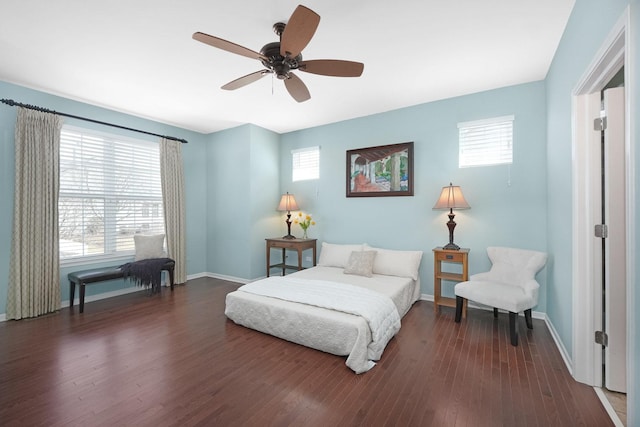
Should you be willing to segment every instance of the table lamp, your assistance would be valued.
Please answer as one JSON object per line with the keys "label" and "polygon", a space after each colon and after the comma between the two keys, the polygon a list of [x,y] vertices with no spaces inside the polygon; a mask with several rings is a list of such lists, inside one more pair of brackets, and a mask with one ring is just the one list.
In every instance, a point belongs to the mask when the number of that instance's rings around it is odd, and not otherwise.
{"label": "table lamp", "polygon": [[461,248],[454,243],[454,229],[456,225],[454,220],[455,214],[453,213],[453,209],[470,209],[469,203],[468,205],[459,186],[453,186],[451,182],[449,186],[443,187],[442,191],[438,200],[433,208],[435,210],[450,210],[449,215],[448,213],[449,220],[447,224],[449,231],[449,243],[443,247],[443,249],[450,250],[458,250]]}
{"label": "table lamp", "polygon": [[277,209],[279,211],[287,211],[287,218],[286,222],[288,229],[288,234],[282,237],[285,239],[296,239],[291,233],[291,220],[290,222],[291,214],[291,210],[299,210],[298,206],[293,195],[288,193],[282,195],[280,202]]}

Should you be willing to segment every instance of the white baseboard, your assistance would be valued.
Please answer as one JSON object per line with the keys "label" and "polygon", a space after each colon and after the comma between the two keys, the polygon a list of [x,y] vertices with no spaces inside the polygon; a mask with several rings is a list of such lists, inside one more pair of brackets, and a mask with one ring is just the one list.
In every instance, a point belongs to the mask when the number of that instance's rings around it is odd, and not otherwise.
{"label": "white baseboard", "polygon": [[189,275],[187,277],[187,281],[189,280],[193,280],[205,277],[209,277],[208,276],[209,273],[203,272],[201,273],[200,273]]}
{"label": "white baseboard", "polygon": [[[249,283],[259,279],[247,279],[231,276],[224,275],[215,273],[206,272],[197,275],[197,278],[205,277],[218,279],[228,281],[245,284]],[[192,279],[192,277],[190,276],[187,278]]]}
{"label": "white baseboard", "polygon": [[568,352],[563,344],[557,331],[550,319],[544,314],[545,323],[553,338],[560,353],[571,376],[573,377],[573,367],[572,360]]}
{"label": "white baseboard", "polygon": [[421,300],[429,301],[432,302],[434,301],[434,297],[433,295],[425,294],[421,294],[420,299]]}

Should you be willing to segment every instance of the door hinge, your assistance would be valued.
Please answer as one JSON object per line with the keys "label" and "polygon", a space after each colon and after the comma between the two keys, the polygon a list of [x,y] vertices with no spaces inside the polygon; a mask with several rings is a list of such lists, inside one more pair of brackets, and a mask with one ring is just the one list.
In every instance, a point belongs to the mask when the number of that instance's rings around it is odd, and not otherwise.
{"label": "door hinge", "polygon": [[607,117],[605,116],[603,117],[594,119],[594,130],[597,131],[602,131],[606,130],[607,126]]}
{"label": "door hinge", "polygon": [[594,231],[595,237],[602,238],[607,238],[608,236],[608,228],[606,224],[596,224],[595,227]]}
{"label": "door hinge", "polygon": [[605,347],[609,346],[608,345],[608,337],[606,333],[602,331],[596,331],[595,334],[595,342]]}

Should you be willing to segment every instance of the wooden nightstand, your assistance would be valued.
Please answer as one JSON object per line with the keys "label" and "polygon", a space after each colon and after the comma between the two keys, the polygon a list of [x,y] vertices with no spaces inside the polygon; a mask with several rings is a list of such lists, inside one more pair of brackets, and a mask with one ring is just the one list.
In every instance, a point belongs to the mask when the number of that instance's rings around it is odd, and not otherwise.
{"label": "wooden nightstand", "polygon": [[[463,282],[468,280],[468,254],[471,249],[463,248],[459,250],[446,250],[441,247],[437,247],[433,249],[434,255],[434,308],[437,314],[440,310],[440,306],[455,307],[456,303],[455,298],[446,297],[442,297],[441,292],[442,281]],[[449,263],[460,264],[462,267],[462,273],[457,273],[443,272],[442,267],[442,262]],[[466,299],[463,308],[463,317],[466,317],[467,304]]]}
{"label": "wooden nightstand", "polygon": [[[282,275],[284,276],[287,269],[300,270],[304,269],[303,264],[302,255],[304,250],[312,249],[313,253],[312,261],[314,267],[316,264],[316,245],[317,239],[294,239],[272,238],[266,238],[266,259],[267,277],[269,277],[271,268],[282,268]],[[270,254],[272,248],[282,249],[282,262],[277,264],[271,265],[270,262]],[[296,266],[286,264],[286,250],[296,250],[298,254],[298,265]]]}

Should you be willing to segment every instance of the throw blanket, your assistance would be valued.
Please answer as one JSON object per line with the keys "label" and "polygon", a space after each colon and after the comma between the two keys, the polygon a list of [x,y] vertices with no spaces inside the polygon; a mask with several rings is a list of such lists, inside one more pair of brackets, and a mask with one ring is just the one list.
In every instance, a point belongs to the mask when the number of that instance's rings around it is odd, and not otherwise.
{"label": "throw blanket", "polygon": [[167,258],[152,258],[124,264],[119,267],[123,272],[125,279],[133,280],[137,286],[151,287],[151,292],[155,293],[160,291],[161,277],[162,267],[168,262],[173,260]]}
{"label": "throw blanket", "polygon": [[366,360],[363,365],[354,369],[357,373],[364,372],[372,368],[375,364],[372,360],[379,360],[388,342],[400,329],[400,319],[396,306],[389,297],[371,290],[347,284],[327,281],[280,277],[271,277],[242,286],[238,290],[260,295],[329,309],[360,316],[367,322],[371,333],[371,342],[367,344]]}

